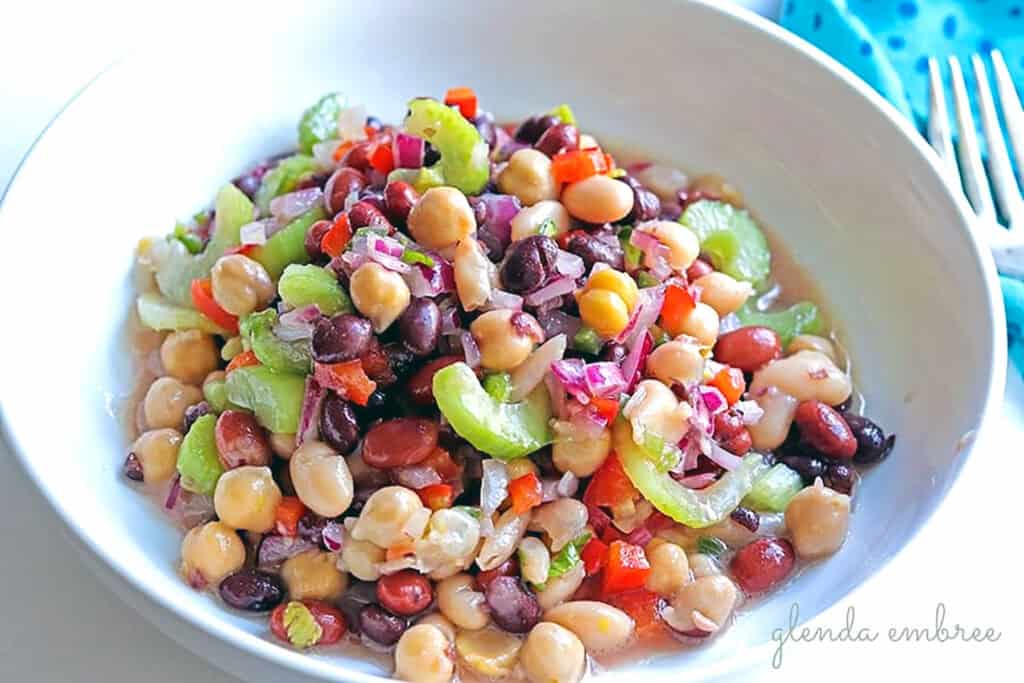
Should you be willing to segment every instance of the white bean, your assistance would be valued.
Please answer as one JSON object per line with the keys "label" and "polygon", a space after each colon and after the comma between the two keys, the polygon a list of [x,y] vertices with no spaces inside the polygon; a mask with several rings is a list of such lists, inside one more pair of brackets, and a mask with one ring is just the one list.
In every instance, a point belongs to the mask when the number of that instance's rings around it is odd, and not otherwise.
{"label": "white bean", "polygon": [[773,387],[765,393],[755,399],[764,412],[761,418],[755,423],[748,426],[753,447],[762,450],[773,450],[782,444],[786,439],[793,421],[799,402],[793,397]]}
{"label": "white bean", "polygon": [[459,628],[474,630],[485,627],[490,621],[490,615],[486,607],[484,594],[476,590],[474,578],[468,574],[460,573],[440,581],[437,585],[436,592],[437,604],[442,614]]}
{"label": "white bean", "polygon": [[510,633],[494,628],[486,628],[477,630],[464,630],[459,632],[455,639],[456,650],[460,660],[472,670],[489,679],[506,677],[511,673],[517,661],[522,641]]}
{"label": "white bean", "polygon": [[517,514],[510,508],[500,516],[493,532],[485,541],[480,550],[476,562],[481,570],[495,569],[509,558],[524,535],[530,522],[531,516],[529,511],[522,514]]}
{"label": "white bean", "polygon": [[805,334],[794,337],[786,348],[788,356],[805,350],[816,351],[829,357],[833,362],[837,362],[837,356],[835,346],[830,340],[820,336]]}
{"label": "white bean", "polygon": [[319,441],[307,441],[294,451],[289,461],[289,472],[297,495],[306,506],[323,517],[337,517],[346,511],[351,504],[354,493],[354,485],[345,459],[339,455],[328,445]]}
{"label": "white bean", "polygon": [[662,542],[651,550],[650,546],[654,541],[645,548],[651,567],[651,571],[645,583],[645,587],[650,591],[663,595],[672,595],[690,580],[690,569],[685,550],[676,544],[668,542]]}
{"label": "white bean", "polygon": [[380,566],[385,560],[385,550],[367,541],[359,541],[347,535],[342,545],[341,560],[346,570],[358,579],[364,581],[375,581],[381,577]]}
{"label": "white bean", "polygon": [[635,630],[635,623],[625,612],[604,602],[579,600],[566,602],[544,613],[544,621],[556,623],[573,632],[581,641],[588,652],[605,652],[619,649],[631,640]]}
{"label": "white bean", "polygon": [[547,579],[550,567],[551,556],[548,549],[540,539],[528,536],[522,539],[519,544],[518,553],[521,577],[526,581],[533,584],[543,584]]}
{"label": "white bean", "polygon": [[694,285],[701,289],[700,299],[712,307],[722,317],[738,310],[754,292],[753,287],[747,282],[739,281],[724,273],[715,271],[703,276],[694,281]]}
{"label": "white bean", "polygon": [[583,644],[575,634],[562,626],[551,622],[540,622],[532,628],[520,652],[520,661],[531,683],[577,683],[583,676],[586,666],[586,652]]}
{"label": "white bean", "polygon": [[568,231],[570,224],[570,217],[568,212],[562,204],[555,200],[543,200],[531,206],[522,209],[511,219],[511,241],[517,241],[538,233],[540,226],[550,219],[556,228],[553,236],[559,236]]}
{"label": "white bean", "polygon": [[483,252],[478,241],[470,236],[459,242],[455,250],[453,267],[456,288],[463,310],[472,311],[484,306],[490,297],[496,270],[494,265]]}
{"label": "white bean", "polygon": [[537,600],[542,609],[546,610],[554,608],[569,599],[578,590],[586,575],[583,562],[577,562],[572,568],[559,577],[550,580],[546,583],[544,588],[536,593]]}
{"label": "white bean", "polygon": [[721,575],[700,577],[683,586],[673,597],[670,608],[665,610],[663,617],[674,629],[683,633],[691,633],[695,632],[712,633],[723,627],[734,609],[739,599],[738,589],[730,579]]}
{"label": "white bean", "polygon": [[828,356],[816,351],[805,350],[768,364],[755,372],[749,390],[755,397],[772,386],[794,397],[799,401],[818,400],[833,406],[841,404],[849,397],[852,391],[852,383],[850,377],[840,370]]}
{"label": "white bean", "polygon": [[529,525],[530,530],[544,532],[550,540],[550,545],[552,552],[559,552],[563,547],[582,533],[587,524],[589,516],[586,506],[580,501],[573,498],[561,498],[539,506],[534,512]]}

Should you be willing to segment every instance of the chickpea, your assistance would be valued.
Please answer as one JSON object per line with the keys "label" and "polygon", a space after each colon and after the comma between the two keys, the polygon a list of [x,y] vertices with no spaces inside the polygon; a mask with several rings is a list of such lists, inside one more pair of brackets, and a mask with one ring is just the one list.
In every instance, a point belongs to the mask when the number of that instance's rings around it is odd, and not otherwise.
{"label": "chickpea", "polygon": [[523,514],[517,514],[510,508],[499,517],[494,532],[485,540],[480,549],[476,561],[478,567],[484,571],[496,568],[510,558],[516,547],[525,534],[530,521],[531,515],[529,511]]}
{"label": "chickpea", "polygon": [[558,185],[552,173],[550,157],[535,149],[522,149],[515,152],[497,178],[497,186],[502,193],[515,195],[526,206],[531,206],[543,200],[558,200]]}
{"label": "chickpea", "polygon": [[542,609],[549,610],[563,603],[571,598],[580,587],[586,575],[583,562],[579,562],[561,576],[550,580],[545,584],[544,588],[536,593],[537,600]]}
{"label": "chickpea", "polygon": [[[420,536],[429,521],[429,513],[416,493],[402,486],[388,486],[375,491],[366,502],[355,525],[352,529],[352,538],[369,541],[380,547],[386,548],[404,543]],[[423,517],[418,529],[412,528],[419,517]]]}
{"label": "chickpea", "polygon": [[531,683],[577,683],[583,676],[586,666],[586,652],[583,644],[573,632],[560,625],[546,621],[538,624],[532,628],[520,651],[520,661]]}
{"label": "chickpea", "polygon": [[219,355],[211,335],[195,330],[183,330],[170,333],[161,345],[160,354],[162,364],[167,373],[186,384],[199,385],[208,374],[217,369],[219,362]]}
{"label": "chickpea", "polygon": [[411,292],[400,274],[388,270],[379,264],[371,261],[360,266],[351,276],[349,286],[352,301],[357,310],[373,324],[374,329],[378,334],[383,332],[401,315],[411,302]]}
{"label": "chickpea", "polygon": [[[658,380],[646,379],[639,382],[633,396],[625,406],[623,414],[631,422],[641,424],[671,443],[677,443],[688,430],[688,420],[692,412],[690,406],[685,402],[679,402],[672,390]],[[626,438],[632,439],[632,434],[622,434]],[[613,443],[617,436],[618,432],[613,432]]]}
{"label": "chickpea", "polygon": [[626,184],[603,175],[595,175],[567,185],[562,192],[561,200],[571,216],[583,221],[598,224],[617,221],[627,216],[633,208],[634,198],[632,189]]}
{"label": "chickpea", "polygon": [[609,268],[596,272],[590,276],[586,284],[585,291],[596,290],[607,290],[613,292],[623,301],[628,311],[632,311],[639,297],[639,289],[633,278],[622,272]]}
{"label": "chickpea", "polygon": [[426,534],[416,542],[415,549],[416,558],[431,568],[428,575],[435,580],[442,580],[463,570],[471,564],[476,556],[481,537],[479,521],[465,511],[452,508],[446,508],[435,511],[431,514]]}
{"label": "chickpea", "polygon": [[385,560],[385,550],[367,541],[361,541],[348,536],[342,544],[341,561],[347,571],[361,581],[375,581],[381,577],[380,566]]}
{"label": "chickpea", "polygon": [[703,302],[699,302],[683,321],[681,333],[695,338],[704,346],[713,346],[718,339],[720,326],[719,316],[715,309]]}
{"label": "chickpea", "polygon": [[803,489],[792,498],[785,512],[785,521],[791,535],[796,553],[802,558],[816,558],[832,554],[842,546],[848,530],[850,510],[850,497],[823,486],[822,480],[818,478],[813,485]]}
{"label": "chickpea", "polygon": [[715,559],[711,556],[703,553],[689,553],[688,558],[689,567],[694,578],[714,576],[722,574],[722,570]]}
{"label": "chickpea", "polygon": [[304,504],[314,512],[325,517],[337,517],[346,511],[352,502],[354,491],[353,481],[345,459],[324,443],[319,441],[308,441],[294,451],[289,463],[289,471],[296,494]]}
{"label": "chickpea", "polygon": [[490,297],[496,272],[494,264],[487,258],[476,239],[470,237],[460,241],[455,250],[453,269],[456,288],[462,307],[467,311],[472,311],[484,306]]}
{"label": "chickpea", "polygon": [[272,433],[269,439],[272,450],[279,457],[285,460],[289,460],[297,447],[295,434],[279,433]]}
{"label": "chickpea", "polygon": [[519,544],[518,553],[521,577],[527,582],[539,585],[545,583],[549,573],[551,557],[547,548],[539,538],[529,536],[522,539]]}
{"label": "chickpea", "polygon": [[762,450],[772,450],[780,446],[788,436],[799,403],[795,398],[773,387],[755,399],[764,412],[761,418],[755,423],[748,426],[753,447]]}
{"label": "chickpea", "polygon": [[597,438],[556,439],[552,448],[552,458],[555,468],[561,472],[569,472],[578,477],[586,477],[592,475],[605,461],[611,451],[611,429],[605,428]]}
{"label": "chickpea", "polygon": [[450,683],[454,674],[454,662],[450,652],[450,642],[441,630],[434,625],[421,623],[413,626],[404,632],[398,642],[395,651],[395,678],[412,683]]}
{"label": "chickpea", "polygon": [[685,551],[678,545],[667,542],[663,542],[647,552],[648,559],[651,566],[651,571],[645,583],[645,587],[650,591],[663,595],[672,595],[690,580],[690,571],[689,564]]}
{"label": "chickpea", "polygon": [[608,290],[595,289],[583,292],[577,300],[581,318],[584,324],[594,330],[602,337],[606,339],[614,337],[624,330],[628,323],[630,315],[627,307],[621,298],[613,292]]}
{"label": "chickpea", "polygon": [[220,257],[213,267],[211,275],[212,293],[215,300],[224,310],[236,316],[243,316],[263,308],[274,298],[276,291],[273,281],[263,266],[258,262],[241,254],[232,254]]}
{"label": "chickpea", "polygon": [[633,619],[623,611],[607,603],[595,601],[578,600],[564,603],[544,613],[544,621],[555,623],[574,633],[580,640],[588,652],[606,652],[620,648],[630,641],[635,631],[635,625]]}
{"label": "chickpea", "polygon": [[712,633],[723,627],[737,604],[739,597],[738,589],[732,581],[723,575],[703,576],[683,586],[673,597],[670,610],[666,610],[662,617],[675,629],[683,633],[701,632]]}
{"label": "chickpea", "polygon": [[686,385],[703,382],[704,376],[705,359],[701,352],[701,346],[689,338],[683,337],[663,344],[654,349],[648,357],[646,364],[647,373],[655,377],[668,385],[675,383]]}
{"label": "chickpea", "polygon": [[473,233],[477,227],[474,212],[464,194],[456,188],[446,186],[429,188],[416,203],[409,214],[407,224],[410,232],[415,240],[428,249],[442,250],[455,245]]}
{"label": "chickpea", "polygon": [[537,340],[532,335],[523,332],[512,323],[514,315],[528,316],[530,314],[504,309],[487,311],[471,323],[470,332],[479,346],[481,357],[481,365],[486,369],[494,371],[505,371],[513,369],[525,360],[533,350]]}
{"label": "chickpea", "polygon": [[739,281],[722,272],[712,272],[697,279],[694,283],[701,291],[701,300],[715,309],[719,316],[723,317],[738,310],[754,292],[753,287],[747,282]]}
{"label": "chickpea", "polygon": [[506,467],[510,481],[529,474],[539,475],[539,471],[535,463],[528,457],[514,459],[506,463]]}
{"label": "chickpea", "polygon": [[433,612],[423,617],[416,622],[418,624],[432,625],[440,630],[450,642],[454,643],[456,636],[456,627],[452,622],[439,612]]}
{"label": "chickpea", "polygon": [[185,411],[190,406],[203,400],[202,392],[194,386],[184,384],[172,377],[161,377],[154,381],[147,391],[143,403],[143,410],[146,424],[150,429],[167,428],[180,429],[183,424]]}
{"label": "chickpea", "polygon": [[517,661],[522,641],[512,634],[495,628],[485,628],[483,629],[459,632],[455,640],[456,650],[461,661],[471,669],[489,679],[502,678],[510,675]]}
{"label": "chickpea", "polygon": [[839,369],[829,357],[820,352],[804,350],[782,359],[772,362],[755,372],[749,388],[751,394],[757,396],[772,386],[800,401],[819,400],[831,406],[839,405],[847,399],[852,392],[852,383],[850,377]]}
{"label": "chickpea", "polygon": [[214,494],[214,504],[216,512],[222,522],[236,529],[265,533],[274,528],[276,511],[282,495],[269,467],[241,466],[227,471],[218,478]]}
{"label": "chickpea", "polygon": [[312,550],[301,553],[286,560],[281,568],[281,577],[288,589],[291,600],[334,600],[344,593],[348,582],[346,574],[339,570],[336,563],[336,558],[333,554],[317,550]]}
{"label": "chickpea", "polygon": [[833,363],[837,362],[837,356],[835,347],[831,341],[823,337],[815,335],[804,334],[798,335],[791,340],[786,350],[788,355],[792,355],[801,351],[816,351],[828,357]]}
{"label": "chickpea", "polygon": [[580,501],[573,498],[561,498],[541,505],[535,510],[529,525],[531,530],[544,532],[548,538],[552,551],[557,553],[566,545],[581,534],[585,529],[589,519],[589,515],[586,505]]}
{"label": "chickpea", "polygon": [[511,238],[513,242],[537,234],[542,224],[549,220],[554,223],[555,231],[552,237],[556,237],[568,232],[570,224],[569,213],[561,203],[555,200],[543,200],[531,206],[522,209],[511,219]]}
{"label": "chickpea", "polygon": [[653,235],[663,244],[668,247],[669,252],[667,258],[670,266],[678,272],[683,272],[696,260],[700,252],[700,245],[696,234],[688,228],[675,221],[658,220],[640,225],[636,228]]}
{"label": "chickpea", "polygon": [[445,579],[438,583],[436,589],[436,596],[438,607],[443,615],[458,627],[464,629],[474,630],[483,628],[490,623],[490,614],[486,607],[484,594],[475,590],[473,577],[465,573],[460,573]]}
{"label": "chickpea", "polygon": [[153,483],[167,481],[175,473],[179,447],[183,437],[176,429],[164,428],[145,432],[132,444],[131,451],[139,461],[143,470],[143,481]]}
{"label": "chickpea", "polygon": [[228,526],[220,522],[209,522],[189,531],[184,538],[181,547],[181,572],[191,585],[198,588],[217,583],[226,576],[240,569],[244,565],[246,553],[244,544],[236,532]]}

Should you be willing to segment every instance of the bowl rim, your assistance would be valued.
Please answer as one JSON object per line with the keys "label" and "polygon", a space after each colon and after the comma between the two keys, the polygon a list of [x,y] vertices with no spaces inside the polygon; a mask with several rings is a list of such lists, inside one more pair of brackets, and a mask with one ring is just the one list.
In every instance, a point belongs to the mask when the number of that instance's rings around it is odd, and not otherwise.
{"label": "bowl rim", "polygon": [[[966,232],[971,257],[979,263],[992,322],[989,373],[984,379],[988,386],[975,436],[990,429],[998,414],[1007,370],[1006,323],[996,268],[987,246],[970,226],[974,215],[965,197],[948,182],[940,160],[909,120],[858,76],[820,49],[771,20],[737,5],[720,3],[715,0],[667,0],[674,5],[695,4],[766,35],[779,45],[825,68],[829,74],[865,100],[909,142],[919,162],[939,180],[957,208],[958,229]],[[180,605],[142,581],[123,562],[104,550],[102,545],[53,494],[16,438],[0,399],[0,440],[7,446],[14,458],[67,529],[73,534],[80,550],[87,551],[95,562],[85,564],[94,570],[101,567],[123,582],[115,593],[126,600],[130,589],[192,627],[277,666],[321,680],[343,683],[380,683],[391,678],[348,669],[330,661],[279,646],[266,639]],[[7,198],[20,179],[23,167],[55,123],[63,117],[87,91],[121,65],[146,49],[134,49],[115,59],[85,83],[60,107],[31,143],[14,170],[0,198],[0,227]],[[973,438],[953,467],[952,476],[941,497],[910,532],[897,552],[875,567],[872,573],[812,619],[832,609],[838,601],[859,590],[877,578],[883,569],[910,545],[958,480],[979,439]],[[709,678],[748,670],[758,662],[770,662],[770,651],[776,646],[768,640],[725,659],[699,665],[693,672]],[[155,612],[130,605],[163,630]],[[652,671],[644,673],[657,679],[673,675],[673,671]],[[231,667],[208,659],[212,665],[230,671]]]}

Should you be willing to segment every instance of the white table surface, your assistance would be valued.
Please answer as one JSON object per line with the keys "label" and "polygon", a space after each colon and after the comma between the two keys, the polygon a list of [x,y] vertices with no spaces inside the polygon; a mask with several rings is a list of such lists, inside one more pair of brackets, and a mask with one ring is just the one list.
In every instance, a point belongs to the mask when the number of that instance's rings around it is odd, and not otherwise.
{"label": "white table surface", "polygon": [[[981,675],[990,681],[1015,679],[1021,644],[1019,546],[1021,458],[1020,445],[1024,436],[1024,382],[1011,370],[1001,417],[983,440],[945,503],[905,552],[880,574],[812,624],[839,630],[845,623],[847,607],[856,607],[855,628],[868,627],[881,635],[874,643],[787,643],[780,674],[796,681],[826,676],[831,680],[861,680],[874,675],[889,679],[905,673],[942,680]],[[238,683],[236,679],[208,665],[174,643],[119,600],[88,572],[65,542],[61,526],[5,448],[0,443],[0,540],[0,588],[0,681],[51,683],[145,680],[149,683]],[[56,3],[48,1],[4,6],[0,13],[0,70],[0,187],[4,187],[35,136],[77,89],[130,44],[132,27],[162,25],[168,30],[183,19],[179,4],[176,16],[158,16],[170,11],[119,3]],[[890,627],[934,625],[937,603],[945,604],[947,629],[954,625],[996,629],[1002,635],[997,643],[889,643],[886,633]],[[742,3],[769,14],[778,0],[746,0]],[[765,662],[765,677],[773,673],[769,662]]]}

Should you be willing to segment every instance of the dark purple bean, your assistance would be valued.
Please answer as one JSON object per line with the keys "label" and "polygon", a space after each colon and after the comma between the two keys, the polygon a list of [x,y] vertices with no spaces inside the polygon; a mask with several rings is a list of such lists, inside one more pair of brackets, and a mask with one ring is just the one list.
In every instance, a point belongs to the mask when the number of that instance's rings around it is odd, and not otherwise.
{"label": "dark purple bean", "polygon": [[434,301],[428,298],[417,298],[412,301],[398,319],[398,326],[399,334],[406,348],[414,354],[420,356],[426,356],[433,352],[436,347],[440,334],[441,318],[440,309]]}
{"label": "dark purple bean", "polygon": [[848,414],[843,414],[845,419],[857,441],[858,447],[853,459],[857,464],[871,464],[883,460],[893,449],[896,435],[885,436],[884,431],[874,422],[863,416]]}
{"label": "dark purple bean", "polygon": [[140,482],[144,481],[144,477],[142,464],[134,452],[130,452],[127,457],[123,465],[123,472],[126,477],[133,481]]}
{"label": "dark purple bean", "polygon": [[579,148],[579,133],[576,127],[570,124],[559,123],[548,128],[534,145],[534,148],[552,158],[561,151],[573,151]]}
{"label": "dark purple bean", "polygon": [[823,481],[826,486],[840,493],[847,494],[851,493],[855,485],[857,476],[854,468],[842,463],[832,463],[827,466]]}
{"label": "dark purple bean", "polygon": [[385,646],[389,646],[397,643],[407,627],[407,620],[391,614],[375,604],[368,604],[359,611],[359,629],[361,633],[375,642]]}
{"label": "dark purple bean", "polygon": [[509,576],[501,576],[491,580],[486,589],[485,598],[495,624],[511,633],[526,633],[541,619],[542,610],[535,596],[517,578]]}
{"label": "dark purple bean", "polygon": [[754,534],[759,528],[760,519],[759,514],[748,508],[740,506],[734,509],[730,516],[734,522],[742,526]]}
{"label": "dark purple bean", "polygon": [[320,246],[324,236],[332,228],[332,222],[325,220],[320,220],[311,225],[306,234],[304,243],[306,251],[312,260],[318,262],[329,257],[322,250]]}
{"label": "dark purple bean", "polygon": [[566,250],[582,258],[588,271],[597,263],[605,263],[617,270],[624,270],[624,252],[617,240],[606,242],[593,235],[580,230],[573,232],[566,244]]}
{"label": "dark purple bean", "polygon": [[332,391],[324,401],[319,421],[319,430],[322,439],[334,449],[340,453],[347,454],[354,448],[360,437],[360,431],[357,419],[351,405]]}
{"label": "dark purple bean", "polygon": [[384,191],[386,215],[395,223],[404,224],[407,220],[409,214],[419,198],[419,194],[410,184],[402,181],[393,181],[388,183]]}
{"label": "dark purple bean", "polygon": [[440,159],[440,154],[429,142],[425,142],[424,151],[424,157],[423,166],[428,167],[437,163]]}
{"label": "dark purple bean", "polygon": [[791,453],[778,453],[776,457],[777,461],[796,471],[807,483],[813,482],[815,478],[825,475],[826,465],[821,459],[814,457],[808,457]]}
{"label": "dark purple bean", "polygon": [[294,556],[317,548],[315,544],[304,538],[273,535],[263,536],[257,555],[257,566],[261,568],[273,567]]}
{"label": "dark purple bean", "polygon": [[523,293],[533,291],[545,283],[554,269],[558,254],[558,246],[550,237],[539,235],[532,235],[511,245],[504,263],[501,268],[500,274],[503,285],[506,290],[516,293]]}
{"label": "dark purple bean", "polygon": [[192,424],[202,416],[210,413],[210,409],[209,405],[205,400],[187,407],[184,414],[182,434],[187,434]]}
{"label": "dark purple bean", "polygon": [[614,342],[608,342],[604,347],[600,355],[600,361],[612,362],[621,364],[628,354],[629,350],[625,345]]}
{"label": "dark purple bean", "polygon": [[496,143],[497,135],[493,116],[490,112],[482,111],[471,121],[489,147],[493,148]]}
{"label": "dark purple bean", "polygon": [[300,519],[297,525],[298,536],[305,539],[322,546],[322,532],[328,522],[327,518],[322,517],[311,511],[307,511]]}
{"label": "dark purple bean", "polygon": [[350,582],[347,589],[337,603],[345,618],[351,632],[360,633],[359,614],[366,605],[373,604],[376,600],[376,583],[355,580]]}
{"label": "dark purple bean", "polygon": [[383,351],[387,357],[391,370],[397,379],[401,379],[410,374],[417,364],[417,359],[410,350],[405,347],[402,343],[396,342],[392,342],[383,346]]}
{"label": "dark purple bean", "polygon": [[386,203],[383,190],[383,186],[377,187],[369,186],[359,193],[359,200],[366,202],[379,210],[382,214],[386,214]]}
{"label": "dark purple bean", "polygon": [[522,122],[516,131],[514,136],[517,141],[531,145],[537,142],[546,131],[550,127],[560,123],[560,119],[551,115],[541,115],[528,118]]}
{"label": "dark purple bean", "polygon": [[359,357],[368,349],[373,333],[372,326],[368,320],[352,314],[341,314],[329,319],[323,318],[316,323],[311,342],[312,357],[318,362],[331,364],[348,361]]}
{"label": "dark purple bean", "polygon": [[253,569],[243,569],[226,577],[219,586],[219,593],[224,602],[237,609],[253,612],[266,612],[271,610],[281,602],[284,596],[284,590],[281,580],[275,575]]}
{"label": "dark purple bean", "polygon": [[630,186],[633,192],[634,201],[632,210],[625,220],[631,223],[653,220],[659,217],[661,210],[661,203],[659,198],[633,177],[628,175],[620,178],[620,180]]}
{"label": "dark purple bean", "polygon": [[348,167],[343,167],[336,170],[328,182],[331,186],[331,193],[329,197],[325,197],[325,205],[331,216],[343,210],[346,199],[353,192],[358,193],[366,187],[368,181],[364,173],[357,169]]}

